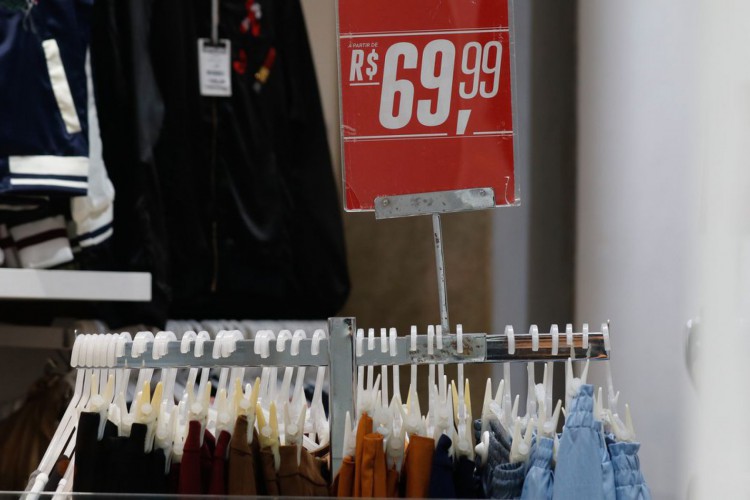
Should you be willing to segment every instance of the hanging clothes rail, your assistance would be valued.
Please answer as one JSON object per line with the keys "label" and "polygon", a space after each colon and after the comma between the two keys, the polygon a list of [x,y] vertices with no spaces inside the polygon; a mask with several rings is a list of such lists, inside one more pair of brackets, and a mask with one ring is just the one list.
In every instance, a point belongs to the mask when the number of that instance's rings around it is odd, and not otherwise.
{"label": "hanging clothes rail", "polygon": [[[204,344],[204,356],[197,357],[192,353],[181,353],[180,341],[171,341],[160,345],[161,355],[153,356],[155,342],[149,341],[134,355],[132,341],[124,342],[120,353],[115,353],[108,364],[107,368],[152,369],[203,367],[274,367],[327,366],[330,371],[329,389],[332,475],[337,474],[343,459],[342,452],[345,430],[345,416],[347,412],[354,414],[357,366],[425,364],[564,361],[570,358],[598,360],[609,359],[609,332],[589,332],[585,324],[582,332],[573,332],[569,325],[565,332],[538,333],[534,327],[530,333],[515,334],[509,326],[503,334],[466,333],[461,335],[462,350],[458,348],[459,335],[453,334],[442,334],[442,348],[428,345],[435,339],[427,335],[417,335],[413,346],[411,337],[388,338],[389,349],[384,349],[380,336],[375,343],[364,341],[359,351],[356,336],[356,318],[331,318],[328,323],[329,336],[316,342],[310,339],[300,340],[298,353],[292,354],[288,349],[278,352],[275,340],[270,340],[268,352],[256,353],[254,340],[237,340],[235,351],[224,357],[212,357],[215,341],[207,340]],[[79,365],[75,368],[84,369],[98,367]]]}
{"label": "hanging clothes rail", "polygon": [[416,349],[411,350],[411,337],[396,337],[395,342],[396,349],[382,349],[380,336],[371,346],[367,340],[363,341],[360,354],[355,347],[356,318],[333,318],[329,321],[330,385],[330,408],[332,474],[336,475],[344,459],[342,445],[345,434],[345,416],[347,412],[354,415],[357,366],[384,366],[418,364],[489,363],[506,362],[563,362],[570,358],[600,360],[609,360],[609,332],[589,332],[586,324],[580,332],[573,332],[570,324],[564,332],[537,333],[534,327],[530,333],[514,334],[512,327],[506,327],[505,333],[498,335],[479,333],[461,335],[463,347],[460,353],[457,346],[458,336],[453,334],[442,334],[442,348],[429,348],[430,339],[428,335],[416,335]]}

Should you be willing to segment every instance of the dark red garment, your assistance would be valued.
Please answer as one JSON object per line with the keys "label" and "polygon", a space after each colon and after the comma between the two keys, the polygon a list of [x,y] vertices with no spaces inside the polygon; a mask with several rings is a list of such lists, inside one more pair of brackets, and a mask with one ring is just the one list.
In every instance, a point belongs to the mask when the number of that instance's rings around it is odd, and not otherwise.
{"label": "dark red garment", "polygon": [[201,424],[197,421],[190,421],[188,432],[183,451],[183,455],[180,468],[178,493],[188,495],[199,495],[207,493],[211,479],[215,440],[212,434],[205,429],[202,446],[200,442]]}
{"label": "dark red garment", "polygon": [[208,492],[211,495],[218,495],[223,496],[227,494],[227,462],[228,448],[231,436],[227,431],[223,430],[218,437],[213,458],[211,479]]}
{"label": "dark red garment", "polygon": [[204,432],[203,446],[201,447],[200,460],[200,464],[202,491],[203,495],[207,493],[211,482],[213,467],[214,456],[216,445],[216,441],[213,435],[207,429]]}

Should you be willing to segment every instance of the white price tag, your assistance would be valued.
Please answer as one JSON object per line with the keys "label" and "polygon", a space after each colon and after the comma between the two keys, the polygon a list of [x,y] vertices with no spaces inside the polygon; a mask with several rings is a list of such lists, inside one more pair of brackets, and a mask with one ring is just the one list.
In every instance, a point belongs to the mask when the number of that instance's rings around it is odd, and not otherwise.
{"label": "white price tag", "polygon": [[231,42],[226,39],[220,39],[217,44],[212,43],[210,39],[203,38],[198,40],[200,93],[204,96],[229,97],[232,95],[231,82]]}

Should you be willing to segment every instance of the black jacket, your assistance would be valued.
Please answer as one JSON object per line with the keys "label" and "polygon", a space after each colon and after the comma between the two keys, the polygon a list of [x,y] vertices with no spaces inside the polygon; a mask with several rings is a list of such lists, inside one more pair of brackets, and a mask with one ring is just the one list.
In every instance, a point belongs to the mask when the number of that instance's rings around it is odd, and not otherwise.
{"label": "black jacket", "polygon": [[122,269],[151,271],[154,276],[154,302],[148,306],[124,306],[111,323],[146,322],[159,324],[168,318],[323,318],[336,314],[348,295],[349,285],[338,200],[312,59],[299,0],[221,0],[220,37],[232,40],[232,98],[201,97],[198,89],[197,38],[210,36],[210,1],[170,0],[97,0],[93,8],[92,59],[106,163],[117,192],[114,245]]}

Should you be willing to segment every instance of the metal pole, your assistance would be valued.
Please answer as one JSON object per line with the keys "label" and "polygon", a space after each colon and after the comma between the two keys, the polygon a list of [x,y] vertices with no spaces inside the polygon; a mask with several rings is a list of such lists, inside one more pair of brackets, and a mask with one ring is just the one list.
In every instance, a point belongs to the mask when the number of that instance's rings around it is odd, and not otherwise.
{"label": "metal pole", "polygon": [[441,320],[441,325],[443,333],[449,333],[449,318],[448,305],[447,288],[444,253],[443,248],[443,240],[441,218],[440,214],[432,214],[435,249],[436,265],[439,297]]}
{"label": "metal pole", "polygon": [[355,419],[354,408],[355,366],[353,337],[355,329],[355,318],[330,318],[329,323],[329,365],[330,369],[329,384],[329,415],[331,438],[331,456],[332,478],[337,474],[343,461],[343,450],[345,431],[345,418],[346,412],[350,412],[353,421]]}

